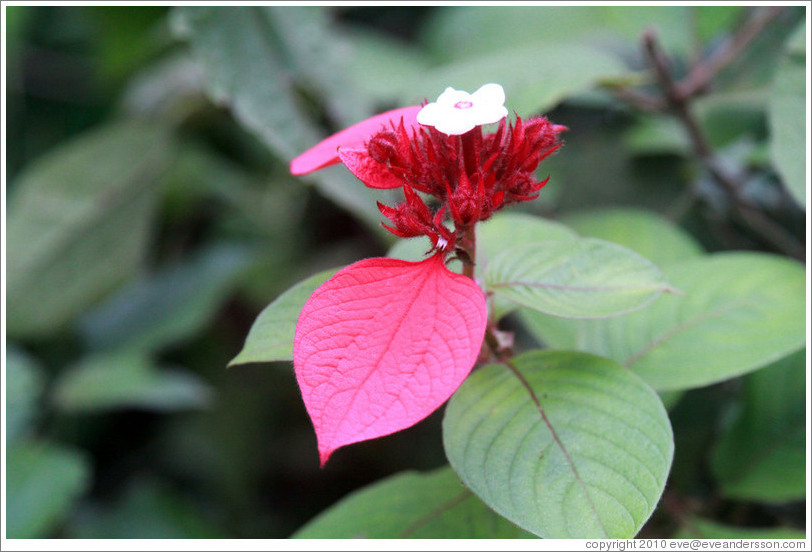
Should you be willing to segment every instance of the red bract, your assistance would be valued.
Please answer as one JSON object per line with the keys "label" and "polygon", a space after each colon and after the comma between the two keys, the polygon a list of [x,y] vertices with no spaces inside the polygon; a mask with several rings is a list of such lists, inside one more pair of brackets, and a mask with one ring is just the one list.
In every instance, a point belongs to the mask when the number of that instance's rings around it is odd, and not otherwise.
{"label": "red bract", "polygon": [[487,318],[485,297],[478,286],[470,279],[451,272],[444,266],[444,255],[437,254],[419,263],[383,258],[366,259],[344,268],[314,292],[305,305],[297,323],[293,350],[295,371],[306,407],[315,427],[321,464],[325,463],[335,449],[348,444],[390,434],[413,425],[430,414],[447,400],[469,373],[477,358],[483,339]]}
{"label": "red bract", "polygon": [[403,186],[435,197],[441,205],[446,206],[456,228],[466,228],[479,221],[488,219],[495,211],[510,203],[535,199],[546,182],[536,180],[534,173],[540,162],[551,154],[560,146],[558,135],[565,127],[553,124],[541,116],[525,121],[518,117],[514,123],[506,124],[503,118],[495,132],[484,136],[479,126],[461,135],[446,135],[431,127],[407,128],[401,125],[379,131],[368,139],[365,150],[353,150],[350,164],[342,157],[349,169],[371,188],[393,188],[398,181]]}

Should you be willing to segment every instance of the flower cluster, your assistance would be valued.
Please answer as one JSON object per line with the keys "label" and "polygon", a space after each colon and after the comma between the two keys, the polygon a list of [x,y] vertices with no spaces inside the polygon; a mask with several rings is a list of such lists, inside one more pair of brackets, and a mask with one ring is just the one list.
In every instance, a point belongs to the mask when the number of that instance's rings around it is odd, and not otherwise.
{"label": "flower cluster", "polygon": [[[315,428],[321,465],[341,446],[390,434],[419,422],[446,401],[468,375],[480,354],[488,322],[486,298],[473,277],[472,262],[466,264],[467,275],[450,272],[445,263],[448,252],[456,250],[470,261],[474,255],[473,226],[507,204],[534,199],[545,184],[533,175],[540,162],[559,147],[558,135],[564,128],[539,117],[507,123],[502,86],[489,83],[472,94],[448,88],[436,102],[393,110],[361,122],[330,137],[291,161],[292,174],[304,174],[340,162],[369,187],[379,189],[403,189],[404,201],[394,206],[377,204],[389,223],[383,226],[399,237],[429,236],[436,254],[416,263],[386,258],[365,259],[342,269],[316,289],[304,305],[297,322],[293,348],[294,367],[305,405]],[[492,133],[483,133],[482,126],[499,124]]]}
{"label": "flower cluster", "polygon": [[[494,98],[504,98],[500,85],[487,85],[472,95],[449,88],[435,103],[427,104],[417,115],[419,125],[408,127],[403,121],[392,123],[370,136],[362,148],[340,148],[338,154],[346,166],[370,188],[404,187],[405,201],[395,207],[379,204],[380,212],[392,222],[386,228],[399,237],[429,236],[436,249],[450,250],[460,235],[477,222],[488,219],[495,211],[511,203],[535,199],[547,180],[538,181],[534,174],[540,162],[561,146],[557,136],[565,127],[553,124],[544,117],[535,117],[525,121],[518,117],[510,124],[505,122],[506,111],[502,105],[493,105]],[[490,134],[483,134],[482,125],[499,121],[498,128]],[[498,87],[498,93],[482,98],[476,96],[487,87]],[[455,231],[451,233],[442,222],[447,215],[453,221]],[[433,197],[430,208],[417,192]],[[443,102],[443,96],[451,96],[455,103]]]}

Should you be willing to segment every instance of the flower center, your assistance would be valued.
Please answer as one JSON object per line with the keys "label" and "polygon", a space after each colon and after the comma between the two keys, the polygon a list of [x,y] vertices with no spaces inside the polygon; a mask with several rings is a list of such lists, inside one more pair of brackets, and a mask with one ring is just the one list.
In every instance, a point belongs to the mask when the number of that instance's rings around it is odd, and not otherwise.
{"label": "flower center", "polygon": [[468,109],[472,107],[473,105],[472,101],[467,101],[463,100],[465,101],[459,101],[452,106],[457,109]]}

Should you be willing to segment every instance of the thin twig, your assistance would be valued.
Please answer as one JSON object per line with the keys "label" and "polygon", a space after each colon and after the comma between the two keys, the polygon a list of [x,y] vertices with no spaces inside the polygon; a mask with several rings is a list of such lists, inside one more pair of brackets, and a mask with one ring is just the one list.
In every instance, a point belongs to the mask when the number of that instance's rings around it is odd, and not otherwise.
{"label": "thin twig", "polygon": [[703,166],[730,198],[734,213],[763,239],[767,243],[788,255],[801,260],[805,259],[805,247],[791,233],[768,217],[741,195],[741,180],[725,170],[717,158],[698,121],[691,111],[689,103],[693,96],[684,94],[679,88],[671,72],[670,65],[661,49],[653,32],[647,31],[643,36],[643,47],[656,76],[668,105],[687,132],[695,154]]}
{"label": "thin twig", "polygon": [[778,6],[759,9],[744,23],[738,31],[709,57],[694,64],[690,72],[677,86],[678,94],[683,98],[687,99],[705,91],[716,76],[740,55],[765,28],[784,11],[785,7]]}

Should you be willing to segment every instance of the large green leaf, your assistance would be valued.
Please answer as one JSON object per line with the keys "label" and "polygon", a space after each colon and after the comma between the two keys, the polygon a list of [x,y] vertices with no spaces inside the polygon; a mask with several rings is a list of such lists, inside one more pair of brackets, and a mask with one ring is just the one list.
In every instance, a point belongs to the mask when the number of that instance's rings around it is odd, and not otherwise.
{"label": "large green leaf", "polygon": [[730,498],[774,503],[803,499],[806,493],[806,474],[807,458],[805,417],[806,403],[806,350],[802,350],[746,377],[744,401],[737,415],[720,439],[712,457],[712,468],[724,494]]}
{"label": "large green leaf", "polygon": [[6,352],[5,366],[6,370],[7,399],[6,408],[6,439],[11,442],[24,436],[30,432],[30,427],[37,414],[37,405],[45,383],[45,379],[40,366],[30,357],[20,350],[10,346]]}
{"label": "large green leaf", "polygon": [[630,208],[616,208],[577,213],[563,218],[564,223],[583,236],[597,238],[619,244],[636,252],[659,266],[697,256],[702,253],[701,246],[685,231],[670,221],[650,211]]}
{"label": "large green leaf", "polygon": [[221,6],[203,7],[177,7],[171,15],[175,33],[190,42],[194,53],[202,62],[207,74],[210,92],[216,101],[229,105],[238,120],[284,158],[289,159],[318,141],[318,132],[307,116],[297,97],[296,85],[302,86],[302,74],[313,73],[314,67],[306,63],[316,61],[317,68],[327,61],[317,62],[318,54],[327,54],[335,63],[335,54],[330,54],[321,37],[326,31],[322,9],[311,9],[252,6],[228,7]]}
{"label": "large green leaf", "polygon": [[503,252],[491,261],[485,272],[485,283],[487,290],[532,309],[552,315],[573,318],[596,318],[620,315],[643,307],[655,300],[660,294],[671,289],[659,269],[637,253],[612,243],[590,238],[573,240],[540,242],[513,247]]}
{"label": "large green leaf", "polygon": [[428,63],[409,43],[399,41],[386,34],[375,32],[361,27],[357,27],[345,32],[344,37],[349,40],[352,50],[347,59],[352,82],[359,88],[371,96],[392,101],[399,97],[404,89],[412,89],[414,82],[420,73],[426,70]]}
{"label": "large green leaf", "polygon": [[581,353],[533,351],[514,358],[509,366],[492,364],[476,370],[455,393],[446,410],[443,426],[444,446],[451,465],[466,486],[479,496],[486,504],[521,527],[545,538],[633,538],[654,510],[665,485],[673,455],[673,439],[666,411],[656,394],[642,380],[610,360]]}
{"label": "large green leaf", "polygon": [[22,337],[45,335],[61,328],[78,314],[130,276],[143,258],[156,199],[156,184],[172,159],[172,144],[166,132],[160,128],[132,122],[113,124],[76,139],[36,162],[17,181],[8,208],[8,231],[7,330],[10,335]]}
{"label": "large green leaf", "polygon": [[75,451],[46,443],[32,442],[19,442],[8,447],[6,462],[7,477],[6,502],[6,525],[8,539],[24,539],[48,537],[51,530],[68,515],[74,502],[84,491],[90,481],[90,467],[84,457]]}
{"label": "large green leaf", "polygon": [[[319,7],[227,6],[213,7],[177,7],[171,15],[175,33],[191,42],[194,54],[205,67],[210,93],[215,101],[229,106],[239,123],[256,135],[282,159],[289,160],[317,143],[324,137],[315,125],[302,97],[302,88],[313,94],[324,93],[323,101],[331,117],[344,127],[370,116],[369,105],[359,90],[349,85],[345,46],[330,31],[324,9]],[[367,189],[342,167],[317,172],[306,178],[315,182],[320,191],[379,230],[380,215]]]}
{"label": "large green leaf", "polygon": [[243,348],[237,356],[230,362],[228,366],[257,362],[289,361],[293,359],[292,352],[296,324],[300,313],[310,295],[334,274],[338,269],[330,269],[316,274],[300,282],[282,294],[260,313],[250,330]]}
{"label": "large green leaf", "polygon": [[209,247],[187,262],[161,269],[124,289],[82,320],[81,329],[89,345],[95,348],[135,347],[150,350],[191,336],[210,320],[227,293],[233,289],[237,278],[246,266],[249,256],[244,248],[226,245]]}
{"label": "large green leaf", "polygon": [[669,51],[689,52],[692,37],[690,8],[675,6],[654,7],[650,6],[542,6],[500,6],[487,7],[469,6],[438,9],[424,32],[424,41],[432,54],[440,60],[461,59],[484,56],[491,53],[531,45],[539,49],[552,43],[570,47],[574,44],[591,44],[599,46],[624,44],[628,50],[638,50],[641,34],[647,29],[653,29]]}
{"label": "large green leaf", "polygon": [[509,522],[495,514],[470,491],[462,485],[454,472],[446,467],[429,473],[403,472],[354,492],[315,518],[294,534],[293,538],[325,539],[330,538],[348,539],[355,538],[431,538],[437,539],[510,538],[534,538]]}
{"label": "large green leaf", "polygon": [[[806,292],[804,267],[795,261],[762,253],[730,252],[694,258],[664,267],[667,279],[683,293],[664,296],[646,309],[610,320],[589,320],[579,321],[543,319],[539,324],[527,324],[547,346],[574,348],[611,358],[632,369],[657,390],[675,390],[704,386],[755,370],[801,348],[806,340],[804,296]],[[528,321],[540,315],[524,310],[521,315]]]}
{"label": "large green leaf", "polygon": [[604,51],[579,44],[546,43],[531,47],[523,46],[514,50],[500,51],[453,62],[425,72],[402,97],[402,102],[408,102],[416,89],[432,100],[437,97],[449,86],[472,93],[485,83],[494,82],[501,84],[506,92],[506,107],[523,117],[549,110],[568,97],[589,89],[602,82],[629,79],[633,75],[618,58]]}
{"label": "large green leaf", "polygon": [[805,39],[807,33],[803,22],[788,41],[784,57],[779,63],[772,85],[769,103],[769,118],[771,138],[770,149],[773,161],[788,189],[801,206],[805,206],[807,191],[806,167],[809,161],[806,156],[806,115],[807,111],[806,90],[807,85]]}
{"label": "large green leaf", "polygon": [[212,391],[207,385],[191,374],[177,370],[158,369],[149,360],[144,352],[130,350],[120,351],[116,350],[86,357],[65,372],[55,384],[53,399],[56,406],[64,411],[75,412],[90,412],[120,408],[137,408],[160,411],[169,411],[203,407],[208,405],[212,397]]}

